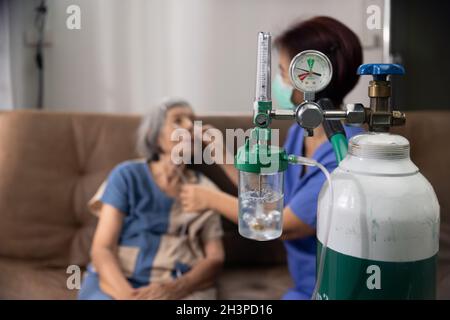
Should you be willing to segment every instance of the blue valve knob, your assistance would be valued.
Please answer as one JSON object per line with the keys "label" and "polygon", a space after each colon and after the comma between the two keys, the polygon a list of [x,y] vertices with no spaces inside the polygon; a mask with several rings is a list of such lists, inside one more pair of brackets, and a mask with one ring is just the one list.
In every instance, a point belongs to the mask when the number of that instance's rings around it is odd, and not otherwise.
{"label": "blue valve knob", "polygon": [[373,75],[374,80],[379,81],[385,81],[388,75],[401,75],[405,74],[405,70],[403,66],[398,64],[364,64],[359,66],[357,73],[359,75]]}

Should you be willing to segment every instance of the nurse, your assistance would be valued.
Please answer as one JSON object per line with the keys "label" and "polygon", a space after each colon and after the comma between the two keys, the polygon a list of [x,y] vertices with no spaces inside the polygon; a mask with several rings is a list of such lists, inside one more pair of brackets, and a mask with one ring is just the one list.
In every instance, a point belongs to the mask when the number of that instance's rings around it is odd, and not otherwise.
{"label": "nurse", "polygon": [[[318,50],[327,55],[333,66],[333,77],[327,88],[317,94],[316,98],[327,97],[338,107],[342,105],[344,97],[354,88],[358,80],[356,73],[357,68],[362,62],[362,51],[360,42],[354,32],[340,22],[330,17],[316,17],[297,24],[284,32],[274,42],[279,54],[279,73],[276,77],[273,86],[273,95],[277,103],[277,107],[292,108],[303,101],[303,93],[294,89],[290,81],[288,73],[290,62],[295,55],[304,50]],[[310,299],[314,290],[316,263],[316,217],[318,196],[322,186],[325,181],[325,177],[318,168],[293,165],[288,167],[285,177],[285,207],[283,211],[283,238],[286,250],[289,270],[295,286],[285,293],[283,299]],[[324,165],[331,173],[337,166],[335,155],[322,126],[314,130],[314,137],[304,138],[303,128],[294,123],[290,129],[284,146],[288,154],[294,154],[312,158]],[[238,222],[238,198],[222,192],[194,185],[184,185],[181,195],[182,203],[185,211],[199,211],[210,209],[220,212],[223,216],[236,223]],[[348,138],[361,132],[361,128],[344,127]],[[237,181],[236,172],[232,173],[228,165],[225,170],[233,180]]]}

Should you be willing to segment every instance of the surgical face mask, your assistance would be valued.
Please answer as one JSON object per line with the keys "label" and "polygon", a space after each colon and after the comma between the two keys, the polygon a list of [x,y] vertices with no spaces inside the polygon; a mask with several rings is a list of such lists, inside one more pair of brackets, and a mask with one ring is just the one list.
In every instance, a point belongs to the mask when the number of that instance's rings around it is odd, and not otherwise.
{"label": "surgical face mask", "polygon": [[294,88],[290,85],[284,83],[282,78],[280,74],[277,74],[272,84],[272,94],[274,98],[276,103],[276,107],[282,109],[289,109],[291,110],[295,108],[295,105],[291,102],[291,98],[293,93]]}

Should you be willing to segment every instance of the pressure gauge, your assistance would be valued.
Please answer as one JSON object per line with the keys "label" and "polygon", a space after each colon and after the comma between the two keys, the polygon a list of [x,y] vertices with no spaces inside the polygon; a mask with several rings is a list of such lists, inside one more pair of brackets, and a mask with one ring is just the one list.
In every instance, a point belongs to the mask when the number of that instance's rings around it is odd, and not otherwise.
{"label": "pressure gauge", "polygon": [[328,85],[332,77],[332,66],[330,61],[327,56],[320,52],[315,50],[306,50],[298,54],[292,59],[289,70],[289,73],[292,83],[297,90],[304,92],[310,92],[312,93],[321,91]]}

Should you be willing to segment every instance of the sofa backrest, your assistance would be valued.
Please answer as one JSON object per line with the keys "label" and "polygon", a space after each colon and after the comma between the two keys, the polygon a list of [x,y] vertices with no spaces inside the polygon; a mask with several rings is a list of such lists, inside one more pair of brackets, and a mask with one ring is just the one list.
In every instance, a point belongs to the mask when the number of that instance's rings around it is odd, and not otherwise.
{"label": "sofa backrest", "polygon": [[[0,256],[14,258],[27,259],[53,266],[66,266],[70,264],[86,265],[89,260],[88,255],[96,220],[87,210],[87,202],[113,167],[124,160],[135,158],[135,135],[140,116],[27,111],[0,112]],[[407,126],[393,129],[411,141],[411,154],[414,161],[428,180],[432,183],[438,196],[441,210],[440,278],[447,277],[450,272],[450,152],[448,138],[450,134],[450,112],[409,112],[407,116]],[[226,232],[225,239],[228,264],[268,264],[284,262],[285,256],[280,241],[260,243],[238,237],[236,226],[224,221]],[[200,117],[204,124],[211,124],[224,132],[226,128],[251,128],[251,116]],[[225,191],[236,194],[236,189],[217,167],[203,165],[196,168],[204,172]],[[287,121],[274,121],[273,127],[280,128],[280,141],[284,141],[287,129],[292,124]]]}
{"label": "sofa backrest", "polygon": [[119,162],[135,157],[134,146],[134,133],[139,121],[137,116],[115,116],[95,114],[72,114],[29,111],[0,112],[0,256],[12,258],[26,259],[50,266],[66,266],[70,264],[86,265],[88,254],[96,219],[88,212],[86,204],[111,169]]}
{"label": "sofa backrest", "polygon": [[[136,158],[135,146],[136,130],[140,120],[140,116],[75,113],[66,113],[39,111],[14,111],[0,113],[0,256],[4,257],[30,260],[38,264],[57,267],[66,267],[70,264],[85,266],[89,261],[89,250],[97,219],[87,210],[87,203],[115,165],[128,159]],[[280,241],[262,244],[239,237],[236,226],[224,220],[227,263],[232,265],[284,263],[285,259],[284,251]],[[251,117],[202,117],[203,122],[211,124],[220,129],[239,127],[246,129],[251,126]],[[233,194],[237,193],[236,188],[216,166],[193,166],[206,174],[224,190]]]}

